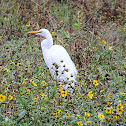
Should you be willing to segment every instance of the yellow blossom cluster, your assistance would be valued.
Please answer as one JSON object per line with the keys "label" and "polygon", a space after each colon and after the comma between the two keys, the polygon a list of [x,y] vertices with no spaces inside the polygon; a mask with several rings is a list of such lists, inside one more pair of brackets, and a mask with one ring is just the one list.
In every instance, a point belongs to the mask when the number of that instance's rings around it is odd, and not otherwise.
{"label": "yellow blossom cluster", "polygon": [[101,43],[106,44],[106,41],[104,40],[101,41],[103,42]]}
{"label": "yellow blossom cluster", "polygon": [[62,110],[60,110],[62,109],[58,110],[58,113],[62,114]]}
{"label": "yellow blossom cluster", "polygon": [[113,46],[110,46],[108,47],[110,51],[113,50],[112,47]]}
{"label": "yellow blossom cluster", "polygon": [[14,99],[13,98],[13,96],[9,95],[8,98],[10,100]]}
{"label": "yellow blossom cluster", "polygon": [[30,94],[30,89],[27,89],[27,93]]}
{"label": "yellow blossom cluster", "polygon": [[62,98],[63,97],[67,96],[67,90],[62,90],[61,93]]}
{"label": "yellow blossom cluster", "polygon": [[118,106],[117,104],[118,109],[117,107],[118,114],[123,114],[121,113],[125,110],[123,110],[123,105],[122,107],[121,102]]}
{"label": "yellow blossom cluster", "polygon": [[105,118],[103,114],[99,114],[98,117],[99,117],[102,122],[104,118]]}
{"label": "yellow blossom cluster", "polygon": [[80,115],[75,115],[78,117],[80,117]]}
{"label": "yellow blossom cluster", "polygon": [[37,85],[33,80],[32,83],[34,86],[38,86]]}
{"label": "yellow blossom cluster", "polygon": [[0,95],[0,102],[2,102],[6,100],[6,96],[5,96],[1,94]]}
{"label": "yellow blossom cluster", "polygon": [[56,119],[58,115],[57,116],[57,112],[55,112],[53,114],[55,117]]}
{"label": "yellow blossom cluster", "polygon": [[86,113],[85,111],[85,116],[88,117],[90,116],[90,113]]}
{"label": "yellow blossom cluster", "polygon": [[70,118],[70,114],[67,114],[68,118]]}
{"label": "yellow blossom cluster", "polygon": [[43,81],[42,82],[42,86],[48,85],[47,84],[47,83]]}
{"label": "yellow blossom cluster", "polygon": [[23,81],[22,84],[25,85],[26,85],[26,81]]}
{"label": "yellow blossom cluster", "polygon": [[6,68],[3,70],[8,73],[10,71]]}
{"label": "yellow blossom cluster", "polygon": [[[57,112],[54,112],[53,114],[55,117],[56,119],[58,117]],[[58,114],[62,114],[62,110],[60,110],[62,109],[58,110]]]}
{"label": "yellow blossom cluster", "polygon": [[[6,100],[6,96],[5,96],[1,94],[0,95],[0,102],[2,102]],[[10,94],[8,97],[9,100],[12,100],[13,98],[12,94],[11,96]]]}
{"label": "yellow blossom cluster", "polygon": [[3,67],[1,65],[0,67],[0,71],[2,71]]}
{"label": "yellow blossom cluster", "polygon": [[98,81],[97,80],[93,80],[93,83],[96,87],[98,85]]}
{"label": "yellow blossom cluster", "polygon": [[31,26],[30,25],[30,23],[26,24],[27,27]]}
{"label": "yellow blossom cluster", "polygon": [[0,40],[1,40],[3,36],[0,36]]}
{"label": "yellow blossom cluster", "polygon": [[47,99],[47,95],[43,94],[41,94],[43,99],[46,100]]}
{"label": "yellow blossom cluster", "polygon": [[93,94],[93,91],[92,91],[88,93],[88,96],[91,100],[93,96],[92,92]]}
{"label": "yellow blossom cluster", "polygon": [[77,124],[79,125],[83,125],[82,121],[78,121]]}
{"label": "yellow blossom cluster", "polygon": [[112,112],[113,107],[109,107],[111,108],[106,109],[106,113],[111,114]]}
{"label": "yellow blossom cluster", "polygon": [[124,96],[125,96],[125,93],[124,92],[120,92],[121,95]]}
{"label": "yellow blossom cluster", "polygon": [[52,32],[53,35],[55,32]]}
{"label": "yellow blossom cluster", "polygon": [[32,100],[36,100],[38,98],[32,98]]}

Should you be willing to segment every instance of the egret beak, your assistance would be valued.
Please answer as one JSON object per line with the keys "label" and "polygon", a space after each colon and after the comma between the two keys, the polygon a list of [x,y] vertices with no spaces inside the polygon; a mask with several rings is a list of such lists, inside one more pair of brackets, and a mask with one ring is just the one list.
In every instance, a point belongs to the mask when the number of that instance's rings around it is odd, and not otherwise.
{"label": "egret beak", "polygon": [[26,33],[30,34],[36,34],[42,32],[40,31],[31,31]]}

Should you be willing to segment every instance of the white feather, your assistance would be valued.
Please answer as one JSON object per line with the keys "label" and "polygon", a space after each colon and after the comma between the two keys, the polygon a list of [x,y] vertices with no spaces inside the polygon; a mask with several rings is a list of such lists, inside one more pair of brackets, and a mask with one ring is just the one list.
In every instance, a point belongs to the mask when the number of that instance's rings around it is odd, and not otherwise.
{"label": "white feather", "polygon": [[65,89],[66,89],[71,86],[68,83],[71,83],[72,88],[73,87],[75,86],[74,84],[76,81],[77,71],[75,66],[69,55],[65,49],[65,48],[59,45],[53,45],[53,41],[52,37],[50,33],[47,29],[42,29],[38,31],[40,32],[36,34],[42,36],[46,39],[41,42],[41,46],[43,54],[44,59],[46,64],[49,69],[50,73],[51,73],[52,77],[58,81],[63,82],[61,81],[66,82],[68,82],[67,84],[62,87]]}

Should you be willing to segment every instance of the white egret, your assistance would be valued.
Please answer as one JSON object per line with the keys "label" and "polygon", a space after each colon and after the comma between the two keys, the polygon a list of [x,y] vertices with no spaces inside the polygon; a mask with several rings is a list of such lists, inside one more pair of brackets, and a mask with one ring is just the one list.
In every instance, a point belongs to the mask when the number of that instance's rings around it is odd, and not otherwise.
{"label": "white egret", "polygon": [[57,81],[62,83],[63,88],[66,90],[68,88],[74,87],[75,85],[77,73],[76,67],[75,66],[69,55],[65,49],[65,48],[59,45],[53,45],[53,40],[52,36],[48,30],[46,29],[41,29],[38,31],[32,31],[27,33],[29,33],[39,35],[44,37],[45,39],[41,42],[41,46],[43,54],[44,59],[47,66],[48,67],[52,77]]}

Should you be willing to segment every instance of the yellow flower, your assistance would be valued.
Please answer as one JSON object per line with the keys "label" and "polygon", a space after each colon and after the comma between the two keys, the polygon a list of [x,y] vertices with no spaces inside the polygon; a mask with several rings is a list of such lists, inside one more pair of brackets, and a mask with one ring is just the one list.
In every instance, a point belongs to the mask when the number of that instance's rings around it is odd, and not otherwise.
{"label": "yellow flower", "polygon": [[53,35],[55,32],[52,32]]}
{"label": "yellow flower", "polygon": [[2,102],[6,100],[6,96],[3,96],[1,93],[0,96],[0,102]]}
{"label": "yellow flower", "polygon": [[59,21],[62,23],[63,23],[63,20]]}
{"label": "yellow flower", "polygon": [[125,105],[126,108],[126,102],[122,103]]}
{"label": "yellow flower", "polygon": [[68,118],[70,118],[70,114],[67,114]]}
{"label": "yellow flower", "polygon": [[103,90],[99,91],[101,92],[105,91]]}
{"label": "yellow flower", "polygon": [[90,116],[90,113],[86,113],[85,111],[85,116],[88,117]]}
{"label": "yellow flower", "polygon": [[93,80],[93,83],[96,87],[98,85],[98,81],[97,80]]}
{"label": "yellow flower", "polygon": [[123,106],[120,104],[118,105],[116,106],[118,106],[117,110],[119,114],[122,114],[123,110]]}
{"label": "yellow flower", "polygon": [[122,108],[117,108],[118,113],[121,114],[122,114],[123,110]]}
{"label": "yellow flower", "polygon": [[110,107],[111,111],[113,108],[114,107]]}
{"label": "yellow flower", "polygon": [[112,109],[106,109],[106,113],[111,114],[112,113]]}
{"label": "yellow flower", "polygon": [[83,121],[78,121],[77,124],[79,125],[83,125],[82,122]]}
{"label": "yellow flower", "polygon": [[26,81],[23,81],[22,84],[25,85],[26,83]]}
{"label": "yellow flower", "polygon": [[6,20],[8,18],[5,17],[4,19]]}
{"label": "yellow flower", "polygon": [[93,123],[88,121],[88,123],[85,118],[84,116],[85,125],[86,124],[91,123],[89,124]]}
{"label": "yellow flower", "polygon": [[121,100],[117,101],[121,103],[122,101]]}
{"label": "yellow flower", "polygon": [[30,26],[30,23],[25,25],[28,27]]}
{"label": "yellow flower", "polygon": [[32,83],[34,86],[38,86],[37,85],[33,80]]}
{"label": "yellow flower", "polygon": [[64,91],[63,89],[61,92],[61,96],[63,97],[67,96],[67,90]]}
{"label": "yellow flower", "polygon": [[20,63],[16,64],[19,66],[22,64]]}
{"label": "yellow flower", "polygon": [[36,100],[38,98],[34,98],[31,100]]}
{"label": "yellow flower", "polygon": [[44,110],[46,108],[43,107],[40,109]]}
{"label": "yellow flower", "polygon": [[47,95],[43,94],[41,94],[44,100],[48,99],[47,98]]}
{"label": "yellow flower", "polygon": [[55,117],[56,119],[57,117],[57,113],[55,111],[53,114]]}
{"label": "yellow flower", "polygon": [[117,119],[117,116],[113,116],[114,119]]}
{"label": "yellow flower", "polygon": [[7,96],[8,92],[8,86],[4,92],[6,93]]}
{"label": "yellow flower", "polygon": [[[122,28],[125,30],[123,31],[126,31],[126,27]],[[126,12],[126,11],[125,10],[125,12]]]}
{"label": "yellow flower", "polygon": [[85,125],[86,123],[87,125],[87,122],[84,116]]}
{"label": "yellow flower", "polygon": [[100,114],[97,116],[99,117],[102,122],[105,117],[103,116],[105,115]]}
{"label": "yellow flower", "polygon": [[4,71],[6,71],[8,74],[9,70],[5,68]]}
{"label": "yellow flower", "polygon": [[110,121],[111,119],[112,118],[107,118],[107,121]]}
{"label": "yellow flower", "polygon": [[8,99],[11,100],[13,99],[13,96],[9,95]]}
{"label": "yellow flower", "polygon": [[63,89],[63,88],[61,84],[59,86],[62,91]]}
{"label": "yellow flower", "polygon": [[0,72],[3,68],[2,65],[1,67],[0,65]]}
{"label": "yellow flower", "polygon": [[126,69],[126,64],[124,64],[124,69]]}
{"label": "yellow flower", "polygon": [[80,77],[80,75],[77,75],[77,77]]}
{"label": "yellow flower", "polygon": [[42,86],[45,86],[47,83],[43,81],[42,82]]}
{"label": "yellow flower", "polygon": [[86,122],[90,124],[93,122]]}
{"label": "yellow flower", "polygon": [[101,43],[106,44],[106,41],[104,40],[101,41],[103,42]]}
{"label": "yellow flower", "polygon": [[58,113],[62,114],[62,110],[60,110],[62,109],[58,110]]}
{"label": "yellow flower", "polygon": [[80,115],[75,115],[78,117],[80,117]]}
{"label": "yellow flower", "polygon": [[123,106],[121,104],[121,103],[116,106],[118,107],[120,108],[121,106],[123,109]]}
{"label": "yellow flower", "polygon": [[91,100],[93,96],[92,92],[94,91],[92,91],[88,93],[88,96]]}
{"label": "yellow flower", "polygon": [[112,47],[113,46],[110,46],[108,47],[110,51],[113,50]]}
{"label": "yellow flower", "polygon": [[0,41],[2,38],[2,36],[0,36]]}
{"label": "yellow flower", "polygon": [[124,92],[120,92],[120,93],[123,97],[125,94]]}
{"label": "yellow flower", "polygon": [[30,89],[27,89],[28,94],[30,94]]}

